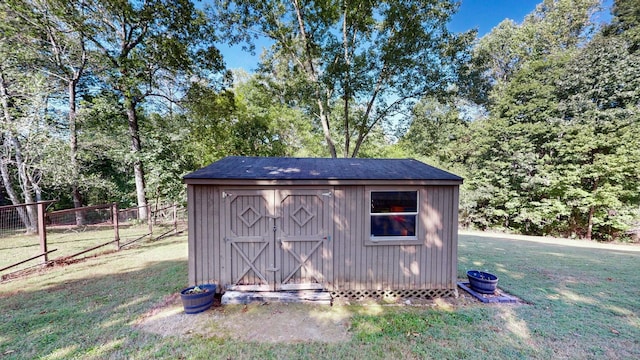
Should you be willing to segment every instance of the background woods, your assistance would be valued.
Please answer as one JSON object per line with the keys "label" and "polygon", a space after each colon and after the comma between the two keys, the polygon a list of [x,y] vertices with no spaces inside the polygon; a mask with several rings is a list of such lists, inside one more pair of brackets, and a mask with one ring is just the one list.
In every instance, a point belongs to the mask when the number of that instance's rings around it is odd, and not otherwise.
{"label": "background woods", "polygon": [[[10,0],[0,3],[0,104],[2,201],[15,204],[56,198],[58,208],[117,202],[123,207],[185,200],[181,175],[227,155],[306,156],[416,157],[464,176],[460,219],[464,226],[501,229],[530,234],[547,234],[607,240],[625,238],[640,220],[640,120],[640,1],[616,0],[608,10],[597,0],[545,0],[520,23],[506,20],[478,39],[475,32],[453,33],[446,26],[458,7],[453,1],[422,0],[418,1],[214,1],[204,5],[190,1],[59,0]],[[227,70],[219,49],[231,42],[255,51],[255,42],[266,45],[258,69],[251,73]],[[18,215],[27,228],[35,226],[35,216],[26,209]]]}

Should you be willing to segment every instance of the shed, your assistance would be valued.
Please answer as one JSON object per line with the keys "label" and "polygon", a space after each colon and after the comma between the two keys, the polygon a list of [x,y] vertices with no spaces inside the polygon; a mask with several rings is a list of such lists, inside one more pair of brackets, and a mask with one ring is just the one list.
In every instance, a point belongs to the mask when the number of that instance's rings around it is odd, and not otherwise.
{"label": "shed", "polygon": [[189,229],[188,236],[188,262],[189,284],[215,282],[221,290],[272,291],[319,289],[331,292],[333,297],[359,298],[366,297],[435,297],[456,295],[459,187],[463,178],[412,159],[356,159],[245,157],[227,157],[183,177],[187,185]]}

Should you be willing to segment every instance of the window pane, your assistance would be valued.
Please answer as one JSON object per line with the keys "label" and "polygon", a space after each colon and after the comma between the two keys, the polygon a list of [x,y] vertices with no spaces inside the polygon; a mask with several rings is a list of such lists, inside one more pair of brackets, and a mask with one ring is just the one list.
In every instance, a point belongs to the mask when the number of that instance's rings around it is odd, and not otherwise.
{"label": "window pane", "polygon": [[402,192],[396,191],[398,192],[371,192],[371,213],[388,213],[411,212],[417,212],[417,191],[408,191]]}
{"label": "window pane", "polygon": [[371,216],[371,237],[382,236],[416,236],[416,215],[382,215],[380,216]]}

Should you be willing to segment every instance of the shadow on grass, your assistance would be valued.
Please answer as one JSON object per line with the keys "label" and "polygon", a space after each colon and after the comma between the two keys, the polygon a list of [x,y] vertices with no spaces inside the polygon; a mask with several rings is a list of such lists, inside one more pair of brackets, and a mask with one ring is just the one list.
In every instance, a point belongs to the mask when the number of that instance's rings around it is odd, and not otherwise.
{"label": "shadow on grass", "polygon": [[[319,358],[323,359],[350,358],[382,359],[387,358],[417,358],[426,357],[483,359],[488,353],[499,352],[503,358],[522,357],[534,358],[538,351],[535,344],[531,344],[517,334],[505,333],[496,342],[492,329],[501,310],[497,308],[471,307],[467,309],[369,306],[344,308],[355,315],[350,331],[353,335],[348,342],[331,344],[316,342],[282,343],[261,343],[237,340],[231,333],[224,337],[199,335],[183,336],[187,331],[168,337],[137,330],[133,326],[140,317],[159,304],[169,295],[177,293],[184,284],[186,276],[186,261],[163,261],[135,264],[135,257],[121,251],[92,261],[88,268],[104,268],[113,263],[123,264],[119,268],[97,276],[84,276],[87,270],[68,268],[83,278],[67,279],[63,271],[53,272],[42,280],[47,282],[39,289],[30,284],[22,290],[0,294],[0,353],[3,359],[44,358],[48,359],[159,358]],[[171,244],[163,240],[162,244],[145,244],[145,252]],[[498,320],[497,329],[517,320]],[[292,324],[286,331],[295,332],[301,324]],[[214,311],[203,313],[213,322]],[[469,356],[469,349],[480,349],[475,355]],[[252,321],[251,317],[243,318],[238,321]],[[131,257],[130,265],[122,262]]]}
{"label": "shadow on grass", "polygon": [[518,239],[461,236],[458,273],[461,278],[467,269],[481,269],[496,273],[499,277],[499,287],[534,305],[517,309],[514,319],[520,319],[522,327],[553,357],[572,358],[604,357],[609,358],[638,358],[640,354],[640,313],[640,293],[636,285],[640,282],[639,262],[640,254],[635,247],[576,243],[566,240],[555,243],[544,240],[540,242]]}
{"label": "shadow on grass", "polygon": [[[186,261],[165,261],[153,263],[133,271],[123,269],[107,275],[71,280],[38,290],[18,291],[12,294],[1,294],[0,306],[3,310],[0,325],[0,355],[4,355],[3,359],[17,359],[46,357],[54,359],[59,358],[81,358],[126,357],[137,352],[139,344],[148,344],[148,341],[139,341],[142,335],[134,331],[130,325],[135,318],[146,311],[166,295],[176,292],[184,282],[186,270]],[[93,266],[101,266],[98,262]]]}
{"label": "shadow on grass", "polygon": [[[470,267],[496,271],[500,277],[499,286],[533,304],[524,306],[471,304],[452,308],[388,307],[355,307],[350,323],[350,342],[334,344],[310,342],[298,343],[258,343],[233,339],[233,335],[209,337],[198,335],[164,337],[135,329],[134,325],[139,318],[186,285],[187,263],[174,254],[186,250],[185,238],[170,238],[141,244],[139,249],[114,253],[51,272],[20,284],[14,283],[0,289],[0,356],[5,359],[43,358],[47,359],[160,358],[362,358],[371,359],[394,358],[464,358],[468,359],[553,358],[640,358],[640,322],[637,317],[640,303],[638,264],[640,254],[613,250],[603,250],[460,236],[459,274],[463,275]],[[287,331],[297,331],[295,323]]]}

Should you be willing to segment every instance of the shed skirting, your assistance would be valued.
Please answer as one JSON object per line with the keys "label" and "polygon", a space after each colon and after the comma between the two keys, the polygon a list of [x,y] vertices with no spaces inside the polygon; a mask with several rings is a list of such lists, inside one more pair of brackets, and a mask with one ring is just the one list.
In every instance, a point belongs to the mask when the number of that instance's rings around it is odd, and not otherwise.
{"label": "shed skirting", "polygon": [[332,291],[331,294],[332,298],[341,298],[353,300],[363,300],[367,299],[386,300],[391,300],[407,298],[429,299],[445,297],[458,297],[457,287],[452,289],[428,289],[406,290],[350,290]]}

